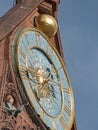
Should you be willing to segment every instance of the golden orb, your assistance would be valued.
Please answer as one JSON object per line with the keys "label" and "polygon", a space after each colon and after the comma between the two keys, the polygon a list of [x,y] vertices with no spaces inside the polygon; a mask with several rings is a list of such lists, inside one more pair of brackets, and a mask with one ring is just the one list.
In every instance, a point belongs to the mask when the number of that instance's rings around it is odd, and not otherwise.
{"label": "golden orb", "polygon": [[43,32],[50,38],[56,34],[58,26],[57,27],[57,23],[53,16],[45,14],[41,14],[38,16],[36,16],[35,23],[37,28]]}

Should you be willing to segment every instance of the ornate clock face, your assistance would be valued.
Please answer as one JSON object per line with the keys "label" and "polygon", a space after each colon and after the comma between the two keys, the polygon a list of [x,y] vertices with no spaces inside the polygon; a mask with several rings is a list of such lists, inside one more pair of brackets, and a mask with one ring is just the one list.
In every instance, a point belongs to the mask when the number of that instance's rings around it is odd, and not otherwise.
{"label": "ornate clock face", "polygon": [[40,117],[43,121],[50,129],[55,130],[70,130],[71,127],[73,123],[74,115],[74,108],[73,97],[70,83],[68,78],[67,73],[61,58],[60,57],[56,49],[55,48],[44,34],[38,30],[34,28],[24,28],[16,37],[14,41],[14,45],[17,46],[13,48],[14,53],[13,57],[14,69],[15,71],[18,70],[18,74],[20,78],[21,84],[23,84],[23,89],[24,89],[29,100],[30,104],[32,107]]}

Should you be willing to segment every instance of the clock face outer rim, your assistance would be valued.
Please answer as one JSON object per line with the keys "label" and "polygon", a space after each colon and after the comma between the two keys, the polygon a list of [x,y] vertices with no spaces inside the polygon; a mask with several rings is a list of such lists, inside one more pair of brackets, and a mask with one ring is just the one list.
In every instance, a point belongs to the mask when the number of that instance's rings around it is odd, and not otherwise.
{"label": "clock face outer rim", "polygon": [[[15,76],[16,74],[16,79],[19,85],[20,83],[22,87],[23,86],[23,82],[21,76],[21,74],[20,74],[18,66],[19,66],[18,63],[18,54],[17,47],[20,42],[20,40],[24,33],[28,31],[36,31],[41,34],[52,48],[56,54],[63,68],[64,72],[66,76],[67,81],[69,86],[70,95],[71,99],[70,97],[71,105],[71,116],[70,121],[66,129],[64,130],[69,130],[71,129],[74,122],[74,101],[72,89],[70,81],[68,75],[67,70],[66,70],[64,62],[63,62],[61,57],[55,46],[53,45],[45,34],[39,30],[35,28],[31,27],[26,27],[19,29],[16,33],[13,40],[12,53],[12,65],[14,70]],[[24,94],[25,99],[29,99],[25,90],[25,88],[23,88],[20,90],[24,89],[22,90],[26,93],[26,97]]]}

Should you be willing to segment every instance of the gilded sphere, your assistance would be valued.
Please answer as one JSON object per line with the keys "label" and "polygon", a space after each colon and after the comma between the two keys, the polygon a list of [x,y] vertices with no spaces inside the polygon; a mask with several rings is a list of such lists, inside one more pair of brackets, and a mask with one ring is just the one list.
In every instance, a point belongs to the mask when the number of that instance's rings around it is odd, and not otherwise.
{"label": "gilded sphere", "polygon": [[45,14],[41,14],[38,16],[36,16],[35,23],[37,28],[43,32],[50,38],[56,34],[57,30],[58,26],[57,28],[57,23],[53,16]]}

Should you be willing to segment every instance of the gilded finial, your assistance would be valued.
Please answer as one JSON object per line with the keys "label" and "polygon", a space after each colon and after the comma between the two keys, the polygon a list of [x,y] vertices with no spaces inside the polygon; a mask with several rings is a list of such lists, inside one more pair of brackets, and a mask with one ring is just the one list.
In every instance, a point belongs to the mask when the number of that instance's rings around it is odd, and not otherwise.
{"label": "gilded finial", "polygon": [[57,27],[57,23],[54,17],[50,15],[46,14],[41,14],[38,16],[36,16],[35,21],[36,27],[43,32],[50,38],[54,36],[56,34],[58,26]]}

